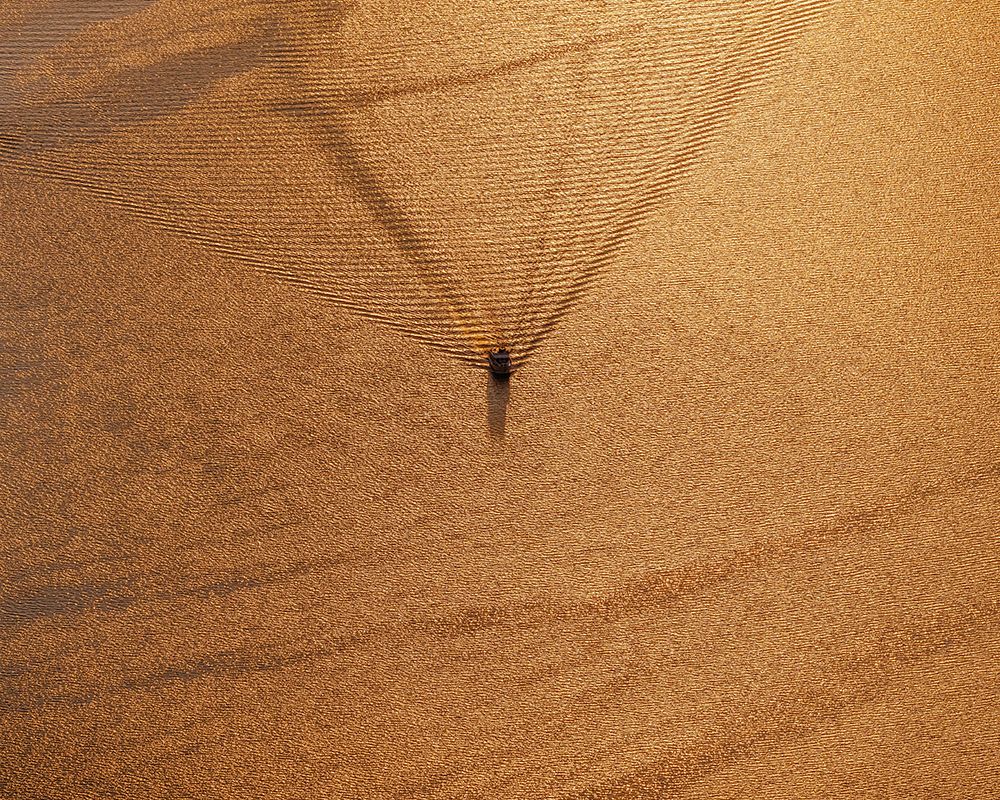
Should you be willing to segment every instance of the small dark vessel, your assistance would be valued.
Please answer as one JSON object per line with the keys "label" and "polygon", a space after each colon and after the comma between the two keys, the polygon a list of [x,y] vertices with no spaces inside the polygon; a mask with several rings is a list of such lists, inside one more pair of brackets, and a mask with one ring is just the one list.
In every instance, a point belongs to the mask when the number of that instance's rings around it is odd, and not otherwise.
{"label": "small dark vessel", "polygon": [[509,351],[504,348],[499,348],[489,352],[488,357],[489,369],[493,376],[499,378],[506,378],[510,375],[512,364]]}

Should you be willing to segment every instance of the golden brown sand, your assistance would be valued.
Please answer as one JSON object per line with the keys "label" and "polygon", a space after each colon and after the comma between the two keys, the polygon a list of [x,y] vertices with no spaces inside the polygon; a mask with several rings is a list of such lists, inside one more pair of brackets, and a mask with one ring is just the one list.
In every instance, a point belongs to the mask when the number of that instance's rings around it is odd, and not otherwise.
{"label": "golden brown sand", "polygon": [[[997,26],[993,4],[800,2],[470,3],[8,0],[0,17],[0,798],[992,798],[1000,796],[1000,547],[1000,274],[997,190]],[[488,382],[483,353],[503,341],[519,364],[509,386]]]}

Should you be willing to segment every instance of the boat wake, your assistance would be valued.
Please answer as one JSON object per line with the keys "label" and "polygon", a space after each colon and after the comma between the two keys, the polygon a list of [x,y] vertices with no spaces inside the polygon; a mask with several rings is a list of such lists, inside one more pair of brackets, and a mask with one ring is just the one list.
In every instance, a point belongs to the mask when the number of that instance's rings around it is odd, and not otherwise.
{"label": "boat wake", "polygon": [[773,75],[797,37],[829,4],[824,0],[715,0],[695,5],[677,0],[653,0],[598,10],[557,8],[555,3],[473,2],[444,16],[432,5],[285,0],[193,2],[80,0],[59,4],[37,0],[0,12],[0,164],[81,189],[214,251],[407,334],[462,361],[485,367],[487,351],[505,342],[515,364],[524,363],[652,216],[662,213],[669,196],[749,90]]}

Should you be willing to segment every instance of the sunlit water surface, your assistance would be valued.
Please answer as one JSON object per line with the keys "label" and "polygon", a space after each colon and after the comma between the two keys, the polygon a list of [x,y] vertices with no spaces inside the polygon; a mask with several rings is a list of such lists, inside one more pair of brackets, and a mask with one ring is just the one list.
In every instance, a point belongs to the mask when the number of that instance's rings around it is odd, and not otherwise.
{"label": "sunlit water surface", "polygon": [[[0,796],[16,798],[344,798],[990,797],[1000,791],[997,500],[1000,479],[996,164],[997,27],[989,4],[733,1],[373,3],[156,0],[7,0],[0,9],[0,755]],[[509,383],[488,378],[485,354],[508,346],[517,364]]]}

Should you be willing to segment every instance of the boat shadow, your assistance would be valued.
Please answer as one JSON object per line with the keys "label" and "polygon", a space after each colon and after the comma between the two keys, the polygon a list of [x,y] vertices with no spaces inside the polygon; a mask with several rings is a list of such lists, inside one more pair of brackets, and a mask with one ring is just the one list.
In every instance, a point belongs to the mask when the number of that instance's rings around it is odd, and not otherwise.
{"label": "boat shadow", "polygon": [[510,378],[500,378],[488,373],[486,394],[487,400],[487,420],[491,438],[496,441],[502,442],[505,436],[507,408],[509,403],[510,389]]}

